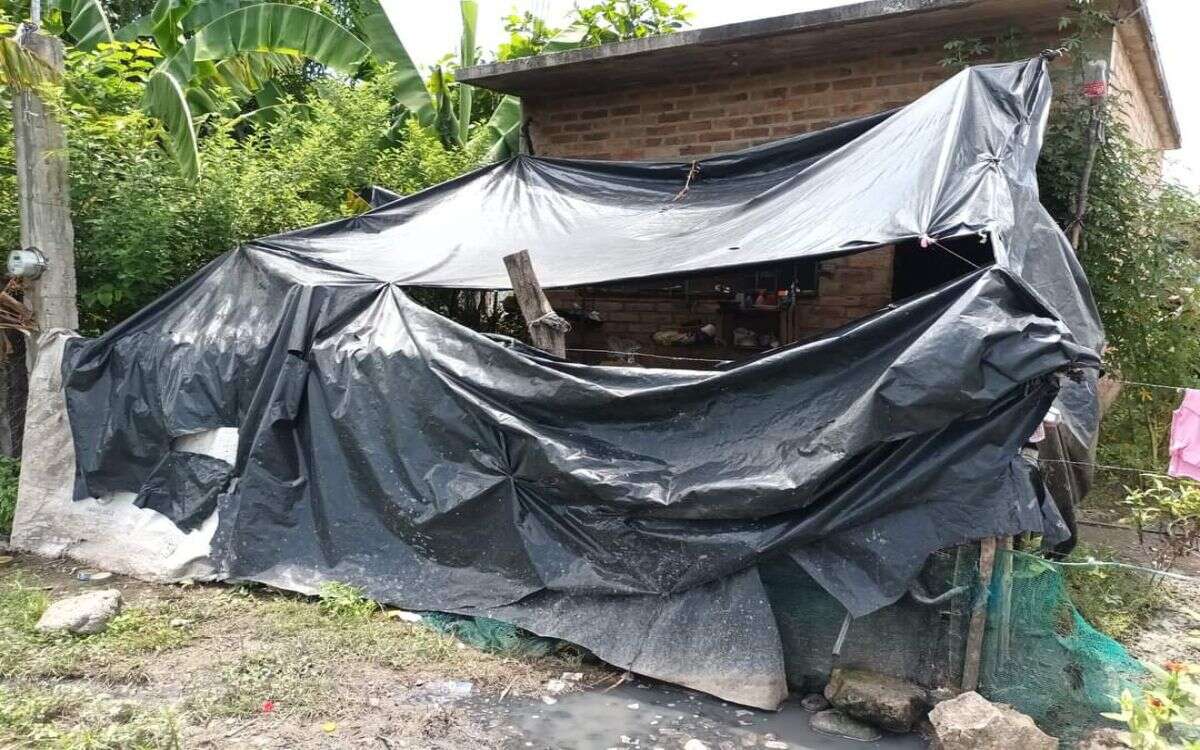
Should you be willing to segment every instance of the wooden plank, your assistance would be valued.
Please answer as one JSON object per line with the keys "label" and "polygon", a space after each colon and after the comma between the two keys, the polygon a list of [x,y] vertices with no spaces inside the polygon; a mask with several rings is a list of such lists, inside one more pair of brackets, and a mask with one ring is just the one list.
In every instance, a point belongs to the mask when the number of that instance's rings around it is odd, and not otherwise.
{"label": "wooden plank", "polygon": [[528,251],[524,250],[508,255],[503,258],[517,301],[530,333],[532,342],[534,346],[562,358],[566,356],[566,333],[569,329],[569,325],[555,314],[536,277]]}
{"label": "wooden plank", "polygon": [[1002,537],[999,548],[1003,550],[999,560],[1001,574],[999,611],[1000,621],[998,626],[999,638],[999,658],[997,666],[1003,665],[1009,659],[1011,642],[1011,619],[1013,584],[1013,569],[1014,565],[1012,552],[1014,547],[1013,536]]}
{"label": "wooden plank", "polygon": [[979,575],[978,580],[980,588],[975,601],[968,629],[967,643],[964,658],[962,685],[963,691],[974,691],[978,688],[983,641],[985,633],[988,602],[991,580],[994,567],[997,542],[996,538],[988,538],[980,541],[980,555],[978,567]]}

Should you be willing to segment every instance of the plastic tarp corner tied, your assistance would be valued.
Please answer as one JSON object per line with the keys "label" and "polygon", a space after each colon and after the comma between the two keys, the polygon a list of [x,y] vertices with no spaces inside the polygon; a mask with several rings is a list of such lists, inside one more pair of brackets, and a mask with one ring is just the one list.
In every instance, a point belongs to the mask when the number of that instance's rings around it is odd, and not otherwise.
{"label": "plastic tarp corner tied", "polygon": [[[125,491],[185,525],[218,508],[211,555],[221,575],[310,591],[323,580],[349,581],[374,598],[411,609],[484,615],[578,643],[612,663],[750,705],[773,709],[786,694],[779,635],[756,565],[770,555],[788,555],[858,617],[899,599],[931,551],[985,537],[1062,529],[1052,504],[1040,503],[1019,450],[1061,391],[1084,395],[1104,337],[1086,280],[1065,237],[1039,203],[1034,171],[1051,98],[1045,66],[1038,60],[968,69],[904,109],[702,162],[686,196],[675,200],[692,163],[620,163],[517,157],[351,218],[246,243],[100,338],[68,341],[62,372],[76,455],[78,498]],[[804,257],[827,257],[924,236],[943,238],[987,232],[997,262],[837,331],[715,372],[589,366],[555,359],[465,328],[411,301],[401,286],[506,288],[503,254],[528,248],[546,286],[589,284]],[[238,458],[227,473],[172,447],[178,437],[223,427],[239,429]],[[1060,399],[1081,442],[1092,440],[1091,399]]]}

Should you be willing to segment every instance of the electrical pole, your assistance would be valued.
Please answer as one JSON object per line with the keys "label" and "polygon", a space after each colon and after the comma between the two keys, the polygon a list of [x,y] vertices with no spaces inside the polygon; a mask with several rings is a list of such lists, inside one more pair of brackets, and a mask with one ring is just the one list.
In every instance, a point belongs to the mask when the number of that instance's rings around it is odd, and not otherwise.
{"label": "electrical pole", "polygon": [[[36,352],[36,332],[58,328],[77,329],[79,325],[77,309],[73,227],[71,223],[67,146],[63,127],[48,112],[45,103],[34,90],[24,90],[13,97],[13,112],[20,222],[20,238],[23,249],[36,248],[46,257],[46,269],[35,279],[25,279],[24,302],[33,312],[35,335],[29,342],[29,352]],[[59,39],[38,33],[36,27],[28,24],[21,31],[21,45],[60,76],[64,69],[63,45]]]}

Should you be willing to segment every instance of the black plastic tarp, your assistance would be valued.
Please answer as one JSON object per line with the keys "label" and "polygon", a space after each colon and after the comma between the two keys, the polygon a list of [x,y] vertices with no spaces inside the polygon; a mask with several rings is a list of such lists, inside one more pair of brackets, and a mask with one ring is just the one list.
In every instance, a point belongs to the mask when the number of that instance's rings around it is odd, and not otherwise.
{"label": "black plastic tarp", "polygon": [[[755,566],[767,556],[788,555],[857,616],[901,598],[931,551],[984,537],[1031,531],[1056,541],[1066,533],[1052,503],[1041,501],[1019,450],[1057,396],[1082,443],[1095,432],[1092,390],[1103,335],[1084,277],[1064,236],[1038,202],[1034,169],[1051,97],[1044,63],[1036,61],[969,69],[905,109],[733,155],[689,163],[606,163],[518,157],[352,218],[245,244],[99,339],[72,341],[63,365],[77,458],[77,498],[124,490],[184,525],[219,510],[213,554],[224,576],[308,590],[324,579],[351,582],[378,599],[410,608],[488,615],[585,646],[612,663],[752,705],[773,708],[786,693],[778,632]],[[505,288],[504,254],[526,248],[547,286],[593,283],[792,258],[829,256],[914,238],[938,240],[983,232],[993,245],[996,263],[814,341],[786,347],[718,372],[596,367],[561,361],[513,341],[479,335],[411,301],[402,286]],[[174,438],[218,427],[239,428],[238,460],[222,472],[208,458],[171,449]]]}

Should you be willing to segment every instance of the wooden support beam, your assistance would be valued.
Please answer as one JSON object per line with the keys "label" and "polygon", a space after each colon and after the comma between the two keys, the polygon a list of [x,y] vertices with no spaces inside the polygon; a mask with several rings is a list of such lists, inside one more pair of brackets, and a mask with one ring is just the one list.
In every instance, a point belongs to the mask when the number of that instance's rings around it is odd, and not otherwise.
{"label": "wooden support beam", "polygon": [[980,554],[978,566],[979,575],[978,579],[979,587],[968,627],[967,643],[964,658],[962,685],[964,691],[974,691],[978,688],[983,641],[985,633],[990,586],[994,567],[997,542],[996,538],[987,538],[980,541]]}
{"label": "wooden support beam", "polygon": [[503,258],[518,304],[527,324],[534,346],[562,358],[566,356],[566,334],[571,328],[566,321],[556,315],[542,289],[534,271],[528,251],[524,250],[508,255]]}

